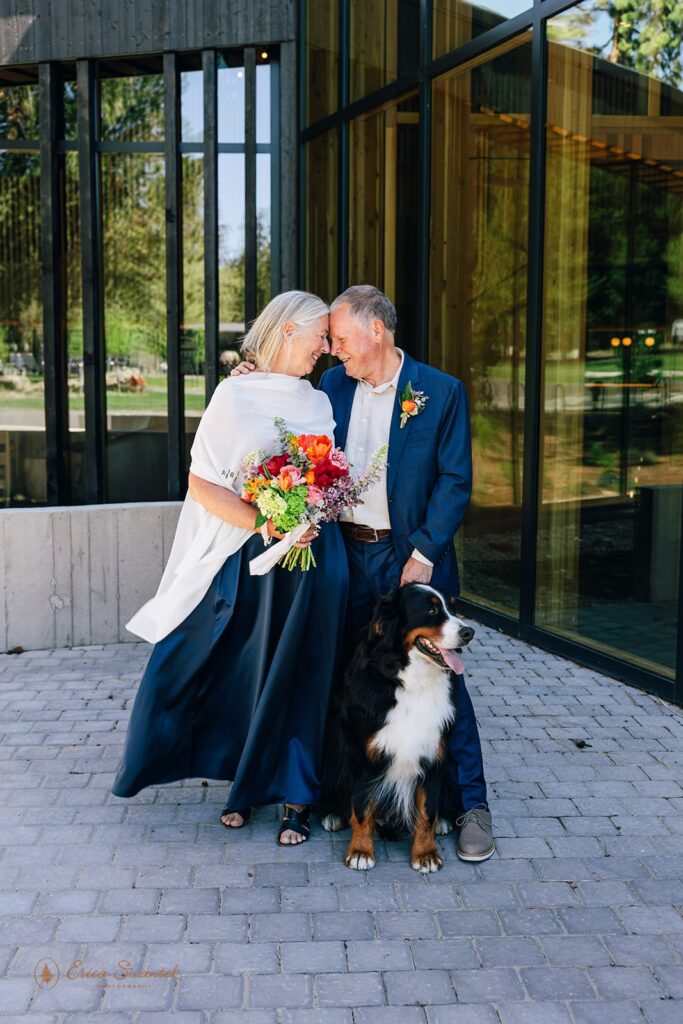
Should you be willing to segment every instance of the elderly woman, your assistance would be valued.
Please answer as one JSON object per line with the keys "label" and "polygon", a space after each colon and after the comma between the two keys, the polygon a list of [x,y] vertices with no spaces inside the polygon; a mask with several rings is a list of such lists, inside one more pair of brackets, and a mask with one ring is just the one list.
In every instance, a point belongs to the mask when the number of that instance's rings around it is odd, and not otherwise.
{"label": "elderly woman", "polygon": [[250,575],[249,561],[263,551],[267,536],[280,537],[269,520],[266,528],[256,529],[257,508],[240,500],[241,462],[246,454],[262,448],[268,456],[276,450],[275,417],[281,417],[293,432],[333,435],[334,422],[328,397],[302,378],[311,372],[321,354],[328,353],[328,309],[318,297],[293,290],[273,299],[254,322],[242,344],[255,360],[258,372],[221,381],[203,415],[192,447],[189,485],[170,557],[157,593],[128,623],[128,629],[155,644],[134,702],[121,764],[112,793],[129,798],[145,787],[192,777],[233,780],[221,823],[233,829],[246,825],[252,807],[280,802],[286,804],[277,842],[286,846],[309,838],[308,809],[318,801],[323,732],[347,595],[347,562],[337,523],[323,525],[319,536],[311,529],[298,543],[311,545],[318,567],[306,572],[275,567],[265,575]]}

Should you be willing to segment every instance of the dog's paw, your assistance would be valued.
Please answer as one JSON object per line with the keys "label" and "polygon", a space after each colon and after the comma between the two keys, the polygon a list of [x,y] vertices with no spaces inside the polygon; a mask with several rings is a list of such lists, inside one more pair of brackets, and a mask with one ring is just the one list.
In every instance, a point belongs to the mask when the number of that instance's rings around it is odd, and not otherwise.
{"label": "dog's paw", "polygon": [[346,823],[341,816],[333,814],[328,814],[321,818],[321,824],[324,830],[331,832],[340,831],[346,827]]}
{"label": "dog's paw", "polygon": [[438,836],[450,834],[454,828],[453,824],[448,818],[440,817],[436,819],[435,832]]}
{"label": "dog's paw", "polygon": [[346,866],[355,870],[367,870],[375,867],[375,861],[374,857],[366,852],[358,851],[353,850],[346,854],[345,861]]}
{"label": "dog's paw", "polygon": [[443,866],[443,861],[438,852],[435,850],[425,852],[415,857],[411,862],[412,868],[425,874],[438,871]]}

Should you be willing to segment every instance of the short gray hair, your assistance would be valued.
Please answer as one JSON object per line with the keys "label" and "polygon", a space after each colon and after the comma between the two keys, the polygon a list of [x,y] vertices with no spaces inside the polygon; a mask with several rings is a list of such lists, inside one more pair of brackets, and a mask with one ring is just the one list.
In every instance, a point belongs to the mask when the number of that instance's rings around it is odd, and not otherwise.
{"label": "short gray hair", "polygon": [[348,288],[333,300],[330,308],[331,312],[342,305],[348,305],[352,316],[357,319],[364,320],[368,322],[375,319],[381,320],[387,329],[393,333],[396,331],[397,321],[396,309],[388,297],[377,288],[371,285],[355,285]]}

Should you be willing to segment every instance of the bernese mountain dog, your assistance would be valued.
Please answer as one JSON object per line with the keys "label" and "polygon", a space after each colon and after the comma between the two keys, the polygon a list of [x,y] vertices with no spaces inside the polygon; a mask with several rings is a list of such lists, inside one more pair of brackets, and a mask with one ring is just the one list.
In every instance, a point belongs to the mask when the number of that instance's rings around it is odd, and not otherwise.
{"label": "bernese mountain dog", "polygon": [[451,830],[447,818],[454,813],[454,796],[445,767],[445,754],[457,713],[457,685],[454,674],[463,673],[461,650],[471,642],[475,631],[455,615],[455,599],[430,585],[408,584],[379,599],[370,626],[357,646],[345,674],[340,692],[332,700],[327,725],[319,810],[323,827],[330,832],[343,828],[350,822],[353,831],[345,858],[348,868],[365,869],[374,867],[374,836],[376,829],[386,837],[386,830],[408,829],[412,836],[411,867],[426,874],[442,867],[435,836]]}

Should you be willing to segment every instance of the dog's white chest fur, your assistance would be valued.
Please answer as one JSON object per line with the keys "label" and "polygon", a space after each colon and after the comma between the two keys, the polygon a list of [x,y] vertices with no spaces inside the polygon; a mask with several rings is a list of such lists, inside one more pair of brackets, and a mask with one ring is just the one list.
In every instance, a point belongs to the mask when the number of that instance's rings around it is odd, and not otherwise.
{"label": "dog's white chest fur", "polygon": [[397,703],[389,712],[384,726],[373,737],[372,746],[386,754],[391,763],[376,793],[377,797],[389,802],[395,812],[407,822],[411,822],[414,812],[414,792],[416,783],[422,774],[421,760],[433,761],[436,757],[441,736],[456,714],[450,699],[449,673],[440,670],[417,655],[411,653],[409,664],[399,677],[403,685],[397,689]]}

